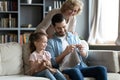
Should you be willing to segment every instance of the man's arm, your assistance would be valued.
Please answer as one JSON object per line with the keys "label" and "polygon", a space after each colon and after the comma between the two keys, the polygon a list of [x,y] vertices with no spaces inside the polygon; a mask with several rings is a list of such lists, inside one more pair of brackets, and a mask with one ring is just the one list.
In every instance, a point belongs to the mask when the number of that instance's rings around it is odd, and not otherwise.
{"label": "man's arm", "polygon": [[62,54],[57,57],[56,56],[56,61],[58,64],[61,63],[65,56],[68,55],[68,54],[73,52],[76,46],[74,45],[68,45],[64,51],[63,50]]}
{"label": "man's arm", "polygon": [[57,66],[58,68],[58,66],[63,60],[65,56],[72,52],[73,52],[73,51],[75,47],[75,45],[71,45],[67,46],[65,50],[61,53],[58,53],[57,48],[55,47],[58,47],[54,45],[54,41],[48,41],[48,46],[46,48],[47,51],[49,51],[52,57],[51,61],[52,65],[56,67]]}

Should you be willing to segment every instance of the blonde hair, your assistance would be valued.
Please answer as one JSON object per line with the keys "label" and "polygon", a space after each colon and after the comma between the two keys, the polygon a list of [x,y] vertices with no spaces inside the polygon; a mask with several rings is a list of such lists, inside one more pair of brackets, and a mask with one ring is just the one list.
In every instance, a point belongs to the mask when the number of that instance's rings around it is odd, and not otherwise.
{"label": "blonde hair", "polygon": [[83,4],[84,3],[80,0],[68,0],[64,2],[61,8],[61,11],[62,13],[66,11],[67,10],[73,9],[75,6],[79,6],[79,10],[78,10],[77,14],[82,12]]}

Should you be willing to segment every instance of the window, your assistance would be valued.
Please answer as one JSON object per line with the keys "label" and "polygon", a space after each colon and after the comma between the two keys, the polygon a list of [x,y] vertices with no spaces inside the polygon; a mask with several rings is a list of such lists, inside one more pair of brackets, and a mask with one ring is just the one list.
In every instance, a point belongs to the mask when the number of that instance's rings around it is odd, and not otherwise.
{"label": "window", "polygon": [[101,3],[102,7],[101,5],[101,32],[102,38],[105,42],[106,43],[110,44],[115,42],[116,38],[117,40],[118,32],[118,25],[119,11],[119,0],[102,0]]}

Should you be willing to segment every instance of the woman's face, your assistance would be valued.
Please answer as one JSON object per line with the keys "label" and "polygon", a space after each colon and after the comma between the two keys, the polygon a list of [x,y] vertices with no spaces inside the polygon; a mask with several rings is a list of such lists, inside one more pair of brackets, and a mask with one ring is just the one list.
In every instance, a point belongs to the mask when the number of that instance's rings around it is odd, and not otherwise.
{"label": "woman's face", "polygon": [[77,14],[79,10],[79,6],[76,6],[72,9],[70,9],[66,11],[66,15],[69,17],[73,16]]}

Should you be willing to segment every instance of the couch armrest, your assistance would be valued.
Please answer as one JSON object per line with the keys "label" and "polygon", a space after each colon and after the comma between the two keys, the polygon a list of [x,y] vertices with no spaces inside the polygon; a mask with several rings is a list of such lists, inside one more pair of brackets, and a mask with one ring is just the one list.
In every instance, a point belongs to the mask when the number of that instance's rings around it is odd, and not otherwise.
{"label": "couch armrest", "polygon": [[26,74],[31,74],[28,72],[30,68],[29,61],[29,57],[31,53],[30,54],[29,43],[27,43],[22,45],[23,57],[24,70],[25,75]]}
{"label": "couch armrest", "polygon": [[[120,70],[120,51],[118,51],[118,55],[119,61],[119,68]],[[119,72],[120,72],[120,71],[119,71]]]}
{"label": "couch armrest", "polygon": [[119,64],[118,55],[118,51],[108,50],[89,50],[88,54],[89,52],[89,55],[87,59],[87,63],[89,66],[102,65],[106,67],[109,73],[110,72],[119,72]]}

